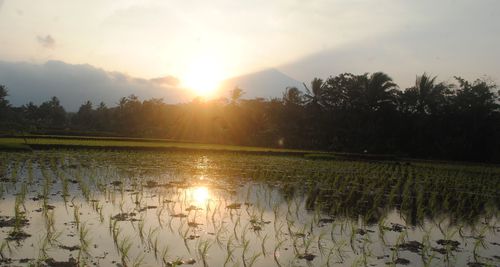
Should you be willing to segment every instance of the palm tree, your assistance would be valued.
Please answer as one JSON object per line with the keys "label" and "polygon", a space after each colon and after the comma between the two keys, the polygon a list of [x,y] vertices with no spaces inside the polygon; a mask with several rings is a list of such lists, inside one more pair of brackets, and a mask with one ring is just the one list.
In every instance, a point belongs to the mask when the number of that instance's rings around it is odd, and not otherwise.
{"label": "palm tree", "polygon": [[319,78],[314,78],[311,82],[311,88],[307,88],[309,87],[304,83],[303,84],[307,93],[304,96],[305,100],[305,104],[317,107],[321,107],[322,105],[325,89],[325,84],[323,80]]}
{"label": "palm tree", "polygon": [[395,99],[396,92],[397,86],[393,81],[391,77],[386,74],[382,72],[377,72],[368,76],[368,74],[363,75],[359,76],[360,82],[360,86],[362,87],[364,96],[365,103],[369,109],[374,110],[378,110],[384,105],[394,103]]}
{"label": "palm tree", "polygon": [[446,95],[448,92],[448,86],[442,82],[436,84],[436,76],[431,77],[425,73],[420,76],[416,76],[415,86],[407,89],[404,93],[406,97],[407,104],[412,105],[414,112],[421,114],[431,114],[436,113],[443,104],[445,104],[446,99]]}

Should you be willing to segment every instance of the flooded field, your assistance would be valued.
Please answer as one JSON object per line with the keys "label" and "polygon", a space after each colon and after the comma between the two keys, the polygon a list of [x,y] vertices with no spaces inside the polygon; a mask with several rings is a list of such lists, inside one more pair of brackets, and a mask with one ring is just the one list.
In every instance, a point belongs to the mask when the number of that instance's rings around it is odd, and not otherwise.
{"label": "flooded field", "polygon": [[500,201],[500,167],[451,165],[410,162],[377,162],[310,160],[298,157],[247,155],[237,153],[64,151],[57,150],[28,153],[0,153],[0,266],[180,266],[381,266],[390,265],[433,266],[500,266],[500,224],[498,220]]}

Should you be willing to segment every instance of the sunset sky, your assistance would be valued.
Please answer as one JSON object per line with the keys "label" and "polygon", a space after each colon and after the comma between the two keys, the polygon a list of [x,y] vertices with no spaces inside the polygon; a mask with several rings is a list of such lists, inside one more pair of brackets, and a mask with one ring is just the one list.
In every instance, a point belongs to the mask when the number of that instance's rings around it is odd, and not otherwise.
{"label": "sunset sky", "polygon": [[427,71],[447,79],[454,74],[472,78],[485,75],[498,82],[500,66],[500,1],[467,1],[451,0],[431,1],[313,0],[239,1],[231,0],[199,1],[185,0],[181,1],[137,0],[116,1],[92,0],[79,1],[57,0],[0,0],[0,61],[42,64],[49,60],[57,60],[73,64],[87,64],[110,71],[116,71],[147,79],[166,76],[175,76],[188,86],[198,86],[200,82],[209,84],[237,75],[268,68],[277,68],[299,81],[308,81],[316,76],[324,78],[343,72],[363,72],[386,71],[402,84],[409,85],[417,74]]}

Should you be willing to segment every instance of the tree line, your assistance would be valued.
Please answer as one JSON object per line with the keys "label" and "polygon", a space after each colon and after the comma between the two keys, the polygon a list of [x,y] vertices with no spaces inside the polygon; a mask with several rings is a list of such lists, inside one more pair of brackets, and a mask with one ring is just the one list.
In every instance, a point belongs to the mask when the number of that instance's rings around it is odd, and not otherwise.
{"label": "tree line", "polygon": [[496,162],[500,161],[500,92],[495,84],[484,79],[469,81],[456,76],[453,83],[438,82],[436,78],[425,74],[417,77],[414,85],[403,90],[384,72],[358,75],[346,73],[324,79],[316,78],[302,88],[291,87],[285,89],[281,98],[265,99],[241,99],[245,92],[239,88],[233,89],[228,97],[207,101],[197,98],[188,103],[167,104],[161,99],[141,100],[133,95],[121,98],[116,106],[109,107],[102,103],[95,105],[89,101],[82,104],[77,112],[66,112],[56,96],[38,106],[30,102],[20,107],[12,107],[7,100],[7,88],[0,85],[0,129],[27,132],[63,133],[164,138],[179,140],[228,144],[327,150],[341,152],[405,155],[409,157]]}

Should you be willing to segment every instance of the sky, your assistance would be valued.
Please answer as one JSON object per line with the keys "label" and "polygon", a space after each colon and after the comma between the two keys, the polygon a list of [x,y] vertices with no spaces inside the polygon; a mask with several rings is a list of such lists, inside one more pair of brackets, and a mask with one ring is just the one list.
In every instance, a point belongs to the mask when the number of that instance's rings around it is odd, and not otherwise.
{"label": "sky", "polygon": [[177,77],[182,85],[190,87],[213,86],[220,80],[273,67],[297,80],[306,82],[315,77],[324,78],[344,72],[362,73],[380,71],[388,72],[401,86],[410,86],[417,74],[428,72],[448,81],[455,74],[471,79],[485,76],[498,83],[500,76],[500,1],[494,0],[432,0],[411,1],[407,0],[255,0],[249,1],[225,0],[203,1],[185,0],[179,1],[157,0],[0,0],[0,62],[44,64],[53,60],[75,65],[85,65],[146,80]]}

